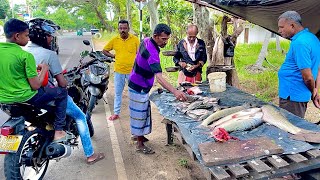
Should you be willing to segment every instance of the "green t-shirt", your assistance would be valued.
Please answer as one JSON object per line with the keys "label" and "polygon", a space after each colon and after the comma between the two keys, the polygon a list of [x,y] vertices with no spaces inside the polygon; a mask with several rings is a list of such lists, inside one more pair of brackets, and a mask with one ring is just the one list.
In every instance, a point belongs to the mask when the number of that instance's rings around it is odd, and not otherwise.
{"label": "green t-shirt", "polygon": [[24,102],[32,98],[38,91],[32,89],[28,81],[28,78],[33,78],[37,76],[36,62],[32,54],[23,50],[20,46],[14,43],[0,43],[0,102],[5,103]]}

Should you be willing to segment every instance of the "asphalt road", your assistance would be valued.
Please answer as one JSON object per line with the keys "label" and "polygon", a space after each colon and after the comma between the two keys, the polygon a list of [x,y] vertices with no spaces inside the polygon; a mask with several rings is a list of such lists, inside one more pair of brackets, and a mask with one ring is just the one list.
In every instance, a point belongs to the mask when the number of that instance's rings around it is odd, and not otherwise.
{"label": "asphalt road", "polygon": [[[53,180],[57,180],[66,179],[71,180],[75,179],[79,180],[92,179],[109,179],[107,180],[117,179],[126,180],[129,176],[127,175],[121,152],[124,147],[121,147],[124,141],[121,130],[118,130],[120,125],[119,123],[115,122],[106,121],[106,117],[110,116],[110,109],[109,105],[104,103],[105,102],[101,100],[94,110],[92,119],[95,130],[95,134],[92,138],[92,142],[96,152],[101,152],[105,153],[106,157],[105,159],[90,166],[85,163],[85,159],[81,143],[79,144],[79,148],[73,149],[72,154],[69,158],[62,159],[58,162],[54,161],[50,161],[49,167],[44,179]],[[90,46],[85,46],[82,42],[84,39],[91,40],[91,35],[88,33],[84,33],[84,36],[76,36],[76,33],[67,33],[62,36],[59,36],[59,41],[60,51],[59,55],[61,64],[64,68],[69,68],[75,66],[79,63],[80,52],[84,50],[91,50]],[[0,179],[5,179],[3,169],[3,165],[4,155],[0,155]]]}

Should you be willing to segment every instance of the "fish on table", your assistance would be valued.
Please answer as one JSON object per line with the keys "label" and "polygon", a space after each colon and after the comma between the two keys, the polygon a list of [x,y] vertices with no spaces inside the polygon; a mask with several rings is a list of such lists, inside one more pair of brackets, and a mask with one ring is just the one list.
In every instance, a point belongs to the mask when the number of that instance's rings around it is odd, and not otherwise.
{"label": "fish on table", "polygon": [[263,114],[262,112],[255,112],[257,113],[245,115],[237,117],[232,118],[227,121],[224,121],[219,124],[215,125],[214,127],[212,126],[211,125],[212,129],[222,128],[226,130],[227,132],[240,131],[244,131],[250,129],[252,129],[262,124],[263,122],[262,118]]}
{"label": "fish on table", "polygon": [[235,118],[236,119],[242,117],[249,118],[250,114],[252,116],[254,116],[256,113],[261,112],[261,108],[250,108],[246,109],[239,111],[235,113],[233,113],[224,117],[217,121],[212,123],[210,126],[212,128],[213,128],[225,122],[230,121],[232,122]]}
{"label": "fish on table", "polygon": [[263,114],[263,120],[268,123],[277,127],[283,130],[292,134],[296,134],[305,132],[306,133],[310,131],[308,131],[300,128],[296,126],[295,126],[291,123],[274,107],[270,105],[265,105],[261,107]]}
{"label": "fish on table", "polygon": [[196,109],[188,111],[185,113],[190,117],[198,121],[199,121],[199,117],[200,117],[205,114],[209,113],[210,111],[206,109]]}
{"label": "fish on table", "polygon": [[210,127],[211,129],[222,128],[229,132],[236,131],[242,131],[247,130],[251,128],[256,127],[265,122],[289,133],[290,133],[289,137],[293,139],[303,141],[316,143],[320,143],[320,132],[311,131],[296,126],[289,122],[287,118],[281,114],[282,113],[273,106],[269,105],[264,105],[260,108],[251,108],[240,111],[229,115],[211,124]]}
{"label": "fish on table", "polygon": [[228,109],[219,110],[215,112],[206,118],[201,124],[201,126],[206,127],[208,127],[209,124],[213,122],[218,120],[219,119],[229,115],[245,109],[245,106],[235,106],[237,107],[226,108]]}

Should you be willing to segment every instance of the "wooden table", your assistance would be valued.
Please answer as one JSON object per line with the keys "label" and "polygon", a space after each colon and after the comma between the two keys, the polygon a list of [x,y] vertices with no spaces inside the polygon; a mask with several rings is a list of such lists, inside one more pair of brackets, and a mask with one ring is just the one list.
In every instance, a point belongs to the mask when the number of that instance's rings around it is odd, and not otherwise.
{"label": "wooden table", "polygon": [[263,179],[268,179],[277,177],[281,177],[289,174],[305,172],[314,169],[320,168],[320,149],[309,150],[301,153],[288,155],[279,154],[261,158],[252,159],[242,163],[230,164],[225,165],[221,166],[215,166],[209,167],[205,166],[199,162],[196,156],[190,146],[186,142],[184,138],[180,132],[179,128],[174,122],[167,119],[163,119],[162,123],[164,123],[166,127],[167,137],[167,144],[170,145],[174,144],[174,135],[178,140],[186,149],[190,156],[192,160],[197,161],[198,165],[203,172],[205,176],[208,180],[212,180],[214,179],[218,180],[235,179],[252,179],[256,180]]}

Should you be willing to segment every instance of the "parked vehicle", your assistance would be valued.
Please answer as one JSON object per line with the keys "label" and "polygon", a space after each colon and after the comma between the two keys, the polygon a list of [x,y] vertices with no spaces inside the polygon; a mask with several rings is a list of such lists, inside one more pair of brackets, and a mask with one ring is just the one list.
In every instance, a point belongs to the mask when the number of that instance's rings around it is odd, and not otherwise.
{"label": "parked vehicle", "polygon": [[91,34],[94,35],[97,33],[99,33],[99,29],[90,29]]}
{"label": "parked vehicle", "polygon": [[77,36],[83,36],[83,32],[80,28],[78,31],[77,29]]}
{"label": "parked vehicle", "polygon": [[[93,51],[93,49],[90,44],[89,40],[84,40],[83,43],[88,46],[92,48],[91,52],[87,51],[83,51],[81,54],[82,60],[81,58],[80,62],[82,66],[86,66],[87,68],[81,71],[81,84],[86,96],[87,96],[88,100],[88,102],[87,115],[91,116],[92,111],[97,103],[98,103],[98,100],[102,98],[104,93],[108,88],[109,79],[110,71],[110,66],[107,64],[113,62],[113,58],[105,56],[101,51]],[[89,62],[85,63],[82,62],[83,58],[87,56],[88,56],[92,59]]]}
{"label": "parked vehicle", "polygon": [[[6,179],[42,179],[46,173],[50,160],[58,160],[70,156],[72,147],[78,146],[77,138],[79,135],[76,130],[73,138],[63,143],[54,143],[52,142],[54,135],[53,123],[55,118],[54,113],[47,112],[25,103],[16,103],[14,104],[0,104],[0,126],[1,130],[0,141],[0,154],[5,154],[4,163],[4,172]],[[71,117],[66,117],[67,125],[66,130],[70,131],[77,128],[75,122]]]}
{"label": "parked vehicle", "polygon": [[[85,93],[84,94],[84,89],[82,88],[81,81],[81,76],[82,70],[87,68],[87,66],[79,64],[79,66],[72,68],[63,72],[64,76],[68,83],[67,90],[68,88],[68,95],[70,95],[77,106],[85,113],[87,112],[87,109],[89,100]],[[91,118],[87,119],[87,123],[91,138],[94,134],[94,128],[91,119],[89,119]],[[71,130],[71,132],[78,132],[77,129],[73,129],[75,130]],[[83,58],[82,56],[80,61],[82,61],[84,57]]]}

